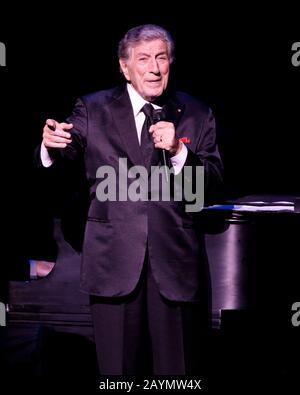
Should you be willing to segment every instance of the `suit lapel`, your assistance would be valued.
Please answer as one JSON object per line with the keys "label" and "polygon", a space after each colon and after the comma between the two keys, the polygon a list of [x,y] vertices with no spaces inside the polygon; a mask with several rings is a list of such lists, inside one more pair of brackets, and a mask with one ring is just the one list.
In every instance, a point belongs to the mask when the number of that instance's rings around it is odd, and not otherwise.
{"label": "suit lapel", "polygon": [[164,106],[165,112],[165,119],[170,122],[174,123],[176,129],[181,118],[184,112],[185,106],[178,99],[175,94],[169,98]]}
{"label": "suit lapel", "polygon": [[177,127],[181,117],[183,114],[185,107],[185,105],[181,102],[177,96],[176,92],[171,88],[170,88],[162,95],[153,102],[161,107],[162,107],[163,115],[163,119],[166,121],[171,122],[175,125],[175,129]]}
{"label": "suit lapel", "polygon": [[[115,96],[115,99],[110,105],[111,114],[117,130],[119,134],[129,158],[133,165],[144,165],[144,163],[137,135],[137,132],[132,107],[126,86],[122,86],[117,92]],[[175,127],[176,128],[184,111],[185,106],[177,98],[176,93],[171,95],[169,95],[163,106],[165,108],[166,116],[166,120],[174,123]]]}
{"label": "suit lapel", "polygon": [[138,139],[136,127],[134,118],[132,106],[130,100],[126,87],[124,87],[116,98],[110,105],[111,112],[113,120],[115,123],[116,129],[118,132],[128,155],[128,157],[131,161],[133,165],[142,165],[144,164],[142,156]]}

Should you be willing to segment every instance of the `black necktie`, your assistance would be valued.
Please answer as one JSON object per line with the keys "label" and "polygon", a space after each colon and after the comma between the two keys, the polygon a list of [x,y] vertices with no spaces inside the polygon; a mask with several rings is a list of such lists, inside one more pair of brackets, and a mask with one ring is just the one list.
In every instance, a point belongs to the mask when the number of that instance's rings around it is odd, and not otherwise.
{"label": "black necktie", "polygon": [[153,107],[150,103],[146,103],[141,110],[145,115],[145,120],[142,128],[141,135],[141,149],[145,164],[148,170],[150,169],[152,156],[154,148],[154,144],[152,138],[151,133],[149,133],[149,129],[153,122],[152,115],[153,117]]}

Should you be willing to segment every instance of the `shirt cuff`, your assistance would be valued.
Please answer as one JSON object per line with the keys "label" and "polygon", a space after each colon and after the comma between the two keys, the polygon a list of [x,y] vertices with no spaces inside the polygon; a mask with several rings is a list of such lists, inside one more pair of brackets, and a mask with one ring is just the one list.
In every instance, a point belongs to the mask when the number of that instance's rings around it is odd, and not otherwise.
{"label": "shirt cuff", "polygon": [[42,165],[45,167],[50,167],[53,163],[53,161],[50,156],[48,151],[43,142],[42,141],[41,147],[40,154]]}
{"label": "shirt cuff", "polygon": [[179,174],[183,167],[186,160],[188,154],[188,150],[185,144],[183,143],[182,142],[182,147],[180,151],[177,155],[173,156],[170,158],[172,165],[174,169],[174,173],[175,175]]}

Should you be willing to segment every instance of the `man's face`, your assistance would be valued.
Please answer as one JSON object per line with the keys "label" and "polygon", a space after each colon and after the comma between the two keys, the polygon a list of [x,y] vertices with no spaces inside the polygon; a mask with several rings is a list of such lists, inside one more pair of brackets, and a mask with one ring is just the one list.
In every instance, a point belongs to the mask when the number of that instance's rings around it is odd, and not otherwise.
{"label": "man's face", "polygon": [[129,60],[120,59],[120,65],[125,77],[145,100],[152,101],[156,98],[162,95],[167,86],[169,76],[170,62],[168,54],[167,45],[164,41],[158,39],[149,42],[143,41],[139,44],[131,49]]}

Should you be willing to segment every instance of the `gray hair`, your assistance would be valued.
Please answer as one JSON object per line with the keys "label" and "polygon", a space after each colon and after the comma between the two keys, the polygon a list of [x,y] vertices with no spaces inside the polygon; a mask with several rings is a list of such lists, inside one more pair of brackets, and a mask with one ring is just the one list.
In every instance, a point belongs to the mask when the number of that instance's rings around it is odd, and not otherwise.
{"label": "gray hair", "polygon": [[171,35],[168,31],[158,25],[150,24],[142,25],[133,28],[128,31],[119,43],[118,50],[118,55],[119,59],[123,59],[127,60],[130,56],[130,50],[141,42],[144,41],[151,41],[159,39],[166,42],[168,50],[168,55],[171,63],[174,59],[174,43],[173,39]]}

